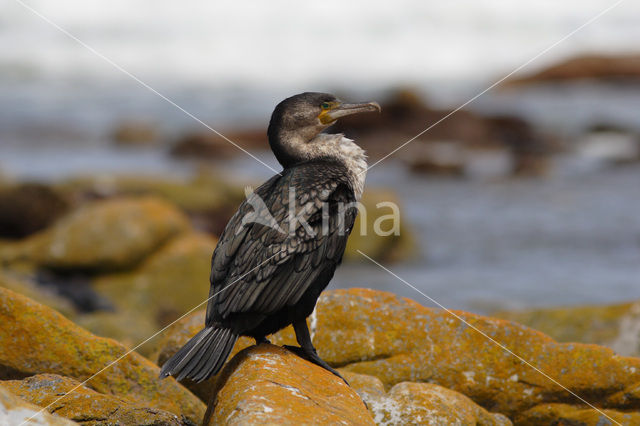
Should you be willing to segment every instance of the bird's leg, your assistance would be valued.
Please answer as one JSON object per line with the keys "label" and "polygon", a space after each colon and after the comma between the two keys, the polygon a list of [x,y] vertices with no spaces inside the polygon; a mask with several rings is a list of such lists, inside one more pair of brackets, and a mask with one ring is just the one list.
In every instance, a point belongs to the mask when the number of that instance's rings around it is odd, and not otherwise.
{"label": "bird's leg", "polygon": [[315,348],[312,343],[306,320],[302,319],[294,322],[293,325],[297,341],[300,346],[300,348],[285,346],[288,349],[292,350],[300,356],[316,364],[329,371],[343,380],[348,386],[349,384],[336,370],[331,367],[323,360],[319,357]]}
{"label": "bird's leg", "polygon": [[271,344],[271,342],[265,337],[267,336],[258,336],[253,338],[256,340],[256,345],[265,344]]}

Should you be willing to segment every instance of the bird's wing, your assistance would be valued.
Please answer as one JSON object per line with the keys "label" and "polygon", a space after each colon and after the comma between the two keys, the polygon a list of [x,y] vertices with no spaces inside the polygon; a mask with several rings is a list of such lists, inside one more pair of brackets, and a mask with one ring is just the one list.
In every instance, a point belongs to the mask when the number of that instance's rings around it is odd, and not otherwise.
{"label": "bird's wing", "polygon": [[[226,318],[235,313],[250,312],[267,314],[296,303],[318,276],[329,268],[331,274],[340,261],[357,213],[353,191],[349,186],[341,166],[329,164],[301,166],[285,171],[282,176],[274,177],[256,190],[255,194],[264,204],[259,203],[255,197],[248,197],[228,224],[214,253],[212,261],[210,301],[207,310],[207,323]],[[296,202],[292,213],[300,218],[297,222],[289,220],[291,202]],[[326,215],[323,221],[323,207]]]}

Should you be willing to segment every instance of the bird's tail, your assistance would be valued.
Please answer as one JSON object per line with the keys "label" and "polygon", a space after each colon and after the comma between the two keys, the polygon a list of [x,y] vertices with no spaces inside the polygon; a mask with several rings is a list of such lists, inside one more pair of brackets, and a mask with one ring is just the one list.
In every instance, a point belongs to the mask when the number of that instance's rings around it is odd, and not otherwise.
{"label": "bird's tail", "polygon": [[185,378],[189,378],[196,382],[202,381],[216,374],[221,369],[228,357],[238,337],[231,330],[226,328],[206,327],[189,340],[185,345],[164,364],[161,370],[160,377],[164,378],[172,374],[179,381]]}

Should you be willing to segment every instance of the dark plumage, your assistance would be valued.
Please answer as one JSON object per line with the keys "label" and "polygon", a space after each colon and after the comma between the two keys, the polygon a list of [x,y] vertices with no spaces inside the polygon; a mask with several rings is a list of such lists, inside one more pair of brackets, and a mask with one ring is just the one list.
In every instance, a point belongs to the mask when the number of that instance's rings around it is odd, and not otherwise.
{"label": "dark plumage", "polygon": [[[293,323],[300,348],[293,348],[300,355],[338,375],[335,371],[319,358],[309,336],[306,319],[312,312],[319,296],[331,279],[340,262],[357,213],[354,204],[361,194],[366,168],[364,153],[356,144],[340,135],[328,135],[321,132],[341,116],[359,112],[380,110],[376,103],[343,104],[330,94],[304,93],[284,100],[275,109],[268,129],[269,145],[284,169],[262,185],[243,202],[224,230],[212,257],[210,297],[207,308],[205,328],[195,336],[162,367],[161,378],[172,374],[179,380],[187,377],[197,381],[205,380],[218,372],[226,360],[238,337],[243,335],[254,337],[258,343],[267,341],[265,337]],[[289,217],[290,207],[300,220],[291,222]]]}

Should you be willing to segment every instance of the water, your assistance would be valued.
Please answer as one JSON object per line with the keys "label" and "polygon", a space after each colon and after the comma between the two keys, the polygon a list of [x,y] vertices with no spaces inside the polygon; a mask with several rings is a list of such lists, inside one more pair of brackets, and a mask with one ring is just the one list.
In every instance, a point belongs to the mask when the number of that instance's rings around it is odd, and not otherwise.
{"label": "water", "polygon": [[[486,79],[521,64],[613,4],[611,0],[582,0],[523,2],[504,0],[452,1],[448,2],[412,0],[373,3],[365,0],[346,2],[331,0],[316,4],[299,4],[284,0],[276,0],[268,3],[195,1],[188,4],[142,0],[133,3],[121,0],[107,2],[63,0],[52,3],[45,0],[32,0],[27,3],[54,22],[141,78],[219,87],[244,86],[292,88],[337,84],[387,86],[403,81]],[[0,5],[0,59],[6,74],[12,71],[15,78],[28,78],[121,80],[121,74],[13,0],[3,0]],[[534,66],[542,66],[575,51],[622,51],[636,49],[640,31],[637,22],[640,6],[637,2],[625,1],[550,52]]]}
{"label": "water", "polygon": [[[185,4],[144,0],[132,3],[124,0],[105,2],[70,0],[55,1],[33,0],[27,4],[111,60],[213,126],[229,126],[240,121],[264,121],[275,103],[286,96],[305,90],[323,90],[372,96],[392,86],[413,86],[423,91],[435,105],[451,105],[462,102],[502,77],[613,4],[611,0],[514,2],[507,0],[454,1],[450,2],[410,0],[373,3],[361,0],[346,3],[331,0],[316,4],[299,4],[281,0],[265,3],[195,1]],[[194,125],[193,121],[115,68],[13,0],[1,0],[0,5],[0,128],[4,134],[11,127],[22,129],[34,123],[61,124],[83,130],[88,138],[104,135],[113,124],[125,118],[154,120],[168,129]],[[627,0],[544,55],[522,71],[531,71],[572,55],[587,52],[622,52],[638,50],[640,3]]]}
{"label": "water", "polygon": [[[426,252],[420,261],[407,265],[390,266],[394,272],[447,307],[483,311],[500,308],[618,302],[640,298],[640,216],[636,214],[640,206],[640,167],[538,180],[483,182],[461,182],[411,178],[400,173],[371,172],[370,184],[385,184],[399,191],[405,204],[404,214],[414,226]],[[352,284],[387,289],[428,304],[425,298],[396,279],[380,271],[363,265],[340,273],[337,285]]]}

